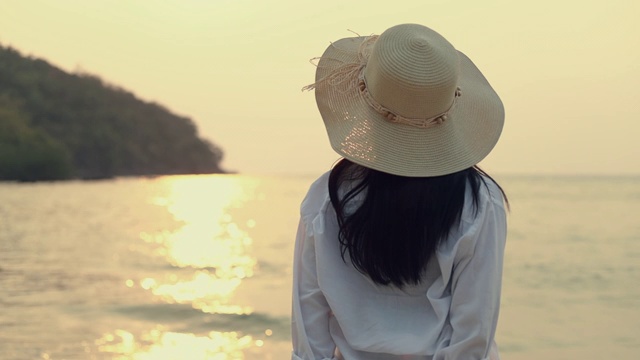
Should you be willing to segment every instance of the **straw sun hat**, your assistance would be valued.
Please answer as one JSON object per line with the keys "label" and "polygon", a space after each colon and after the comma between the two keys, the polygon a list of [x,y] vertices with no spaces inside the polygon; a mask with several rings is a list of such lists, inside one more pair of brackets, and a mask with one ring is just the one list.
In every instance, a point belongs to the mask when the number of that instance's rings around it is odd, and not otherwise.
{"label": "straw sun hat", "polygon": [[362,166],[397,175],[416,177],[438,176],[453,173],[475,165],[488,155],[497,142],[504,124],[504,110],[501,100],[475,65],[438,33],[422,25],[405,24],[390,28],[378,36],[344,38],[332,43],[318,60],[315,83],[307,86],[303,90],[315,89],[317,105],[324,122],[333,149],[342,156]]}

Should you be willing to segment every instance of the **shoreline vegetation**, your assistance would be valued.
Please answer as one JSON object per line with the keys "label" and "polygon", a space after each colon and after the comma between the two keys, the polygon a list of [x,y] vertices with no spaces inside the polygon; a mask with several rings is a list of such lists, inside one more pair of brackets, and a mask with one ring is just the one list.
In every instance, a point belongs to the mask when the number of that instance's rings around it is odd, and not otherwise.
{"label": "shoreline vegetation", "polygon": [[97,76],[85,73],[68,73],[39,58],[23,56],[15,49],[0,45],[0,181],[43,181],[77,179],[89,180],[114,178],[120,176],[158,176],[165,175],[225,173],[220,166],[223,155],[222,149],[210,141],[199,137],[196,126],[191,119],[173,114],[160,104],[139,100],[133,93],[105,82]]}

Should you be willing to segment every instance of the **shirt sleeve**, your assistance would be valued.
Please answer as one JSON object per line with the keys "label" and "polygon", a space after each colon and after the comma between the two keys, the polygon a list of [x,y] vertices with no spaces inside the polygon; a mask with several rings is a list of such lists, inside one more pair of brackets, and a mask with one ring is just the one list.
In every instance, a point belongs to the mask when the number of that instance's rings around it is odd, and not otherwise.
{"label": "shirt sleeve", "polygon": [[293,270],[292,326],[291,326],[293,347],[292,360],[303,360],[322,359],[326,360],[335,359],[334,354],[336,346],[330,335],[329,326],[329,319],[331,311],[327,302],[318,285],[316,267],[315,247],[313,234],[308,228],[307,224],[301,219],[297,233],[295,248]]}
{"label": "shirt sleeve", "polygon": [[497,357],[494,339],[499,314],[503,259],[506,237],[506,215],[503,207],[490,201],[484,210],[483,219],[458,241],[465,241],[464,247],[468,247],[468,251],[462,251],[462,255],[455,261],[451,287],[452,295],[450,314],[450,322],[452,329],[452,335],[449,345],[440,349],[434,356],[434,360],[475,359],[493,359]]}

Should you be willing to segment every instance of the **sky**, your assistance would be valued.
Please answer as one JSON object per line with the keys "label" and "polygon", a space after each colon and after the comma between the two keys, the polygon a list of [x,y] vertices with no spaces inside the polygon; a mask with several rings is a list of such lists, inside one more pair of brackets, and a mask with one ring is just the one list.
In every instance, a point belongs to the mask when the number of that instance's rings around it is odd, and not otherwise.
{"label": "sky", "polygon": [[475,62],[504,101],[506,112],[505,127],[498,145],[480,165],[493,174],[556,174],[621,175],[640,174],[640,23],[640,2],[633,0],[544,0],[534,1],[492,0],[341,1],[269,0],[55,0],[0,0],[0,44],[13,47],[26,55],[43,58],[69,72],[84,72],[98,75],[108,83],[125,88],[143,100],[157,102],[195,122],[201,135],[225,150],[224,169],[253,174],[318,174],[329,169],[338,157],[331,149],[312,92],[300,92],[303,86],[313,82],[315,69],[308,60],[322,53],[332,40],[353,36],[349,29],[362,35],[377,34],[399,23],[419,23],[435,29]]}

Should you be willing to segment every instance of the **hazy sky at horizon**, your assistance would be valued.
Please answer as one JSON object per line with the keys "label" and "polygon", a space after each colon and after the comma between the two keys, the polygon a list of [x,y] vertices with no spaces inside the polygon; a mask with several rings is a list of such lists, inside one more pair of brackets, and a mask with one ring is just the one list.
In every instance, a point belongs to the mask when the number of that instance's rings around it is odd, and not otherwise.
{"label": "hazy sky at horizon", "polygon": [[315,70],[307,59],[321,55],[330,41],[353,35],[347,29],[363,34],[379,33],[398,23],[421,23],[438,31],[475,62],[504,100],[507,117],[501,141],[482,165],[494,173],[640,174],[640,46],[640,2],[632,0],[591,1],[581,0],[523,2],[503,0],[414,1],[188,0],[147,1],[24,0],[0,0],[0,44],[14,47],[26,55],[38,56],[68,71],[82,71],[98,75],[107,82],[125,88],[145,100],[156,101],[176,113],[193,119],[202,135],[225,149],[225,168],[248,173],[317,173],[327,170],[338,157],[330,148],[312,93],[302,93],[299,88],[312,82]]}

